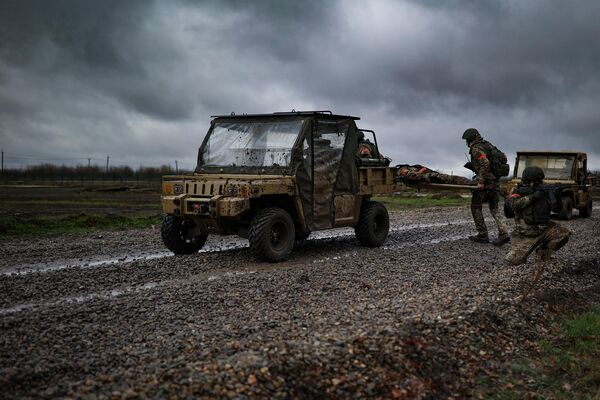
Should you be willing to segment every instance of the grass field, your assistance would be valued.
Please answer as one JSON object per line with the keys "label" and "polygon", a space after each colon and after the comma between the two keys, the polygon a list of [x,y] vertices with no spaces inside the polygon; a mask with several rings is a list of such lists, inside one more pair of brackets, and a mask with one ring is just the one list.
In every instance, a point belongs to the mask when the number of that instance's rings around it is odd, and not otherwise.
{"label": "grass field", "polygon": [[[0,187],[0,238],[20,237],[30,235],[47,235],[71,232],[117,229],[142,228],[160,224],[162,209],[160,208],[159,183],[142,183],[125,187],[116,183],[112,184],[58,185],[54,186],[16,185]],[[418,196],[414,193],[408,192],[398,196],[376,196],[375,200],[383,202],[390,211],[399,211],[409,208],[437,206],[458,206],[468,204],[469,200],[454,194],[449,196],[434,193]]]}
{"label": "grass field", "polygon": [[539,343],[540,354],[534,357],[516,360],[513,364],[511,374],[502,378],[502,382],[487,382],[491,387],[487,397],[495,399],[549,398],[562,399],[600,399],[600,304],[587,311],[565,319],[550,340],[544,340]]}
{"label": "grass field", "polygon": [[406,195],[392,196],[375,196],[374,200],[381,202],[391,211],[400,211],[409,208],[436,207],[461,206],[470,204],[470,197],[464,197],[454,194],[432,193],[426,194],[428,195],[417,196],[413,193],[407,193]]}
{"label": "grass field", "polygon": [[0,238],[6,238],[33,235],[48,235],[75,232],[117,229],[144,228],[159,224],[161,219],[161,212],[159,192],[159,183],[145,183],[124,187],[116,184],[95,184],[60,186],[8,186],[0,187]]}

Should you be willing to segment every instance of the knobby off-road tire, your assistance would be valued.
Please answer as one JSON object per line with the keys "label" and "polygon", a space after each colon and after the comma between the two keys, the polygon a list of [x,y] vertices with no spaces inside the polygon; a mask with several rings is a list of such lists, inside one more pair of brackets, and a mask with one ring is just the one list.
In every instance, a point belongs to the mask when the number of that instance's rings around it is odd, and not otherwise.
{"label": "knobby off-road tire", "polygon": [[389,215],[385,206],[379,202],[369,201],[362,206],[358,223],[355,228],[355,235],[362,245],[366,247],[380,247],[386,240],[389,230]]}
{"label": "knobby off-road tire", "polygon": [[161,226],[161,235],[163,242],[168,249],[177,255],[193,254],[199,251],[205,243],[208,235],[201,235],[193,237],[187,237],[182,219],[174,216],[164,216]]}
{"label": "knobby off-road tire", "polygon": [[506,218],[510,219],[515,217],[515,214],[513,209],[508,199],[505,199],[504,206],[504,214]]}
{"label": "knobby off-road tire", "polygon": [[572,214],[573,206],[571,198],[567,196],[563,196],[561,200],[561,209],[559,213],[558,218],[562,220],[569,220],[572,218]]}
{"label": "knobby off-road tire", "polygon": [[251,221],[248,236],[251,251],[256,258],[261,261],[276,262],[287,260],[289,257],[293,248],[295,239],[295,230],[294,223],[289,213],[280,208],[274,207],[260,209],[254,216]]}
{"label": "knobby off-road tire", "polygon": [[583,218],[586,218],[591,217],[593,208],[593,203],[591,198],[586,202],[586,206],[578,209],[579,211],[579,216]]}

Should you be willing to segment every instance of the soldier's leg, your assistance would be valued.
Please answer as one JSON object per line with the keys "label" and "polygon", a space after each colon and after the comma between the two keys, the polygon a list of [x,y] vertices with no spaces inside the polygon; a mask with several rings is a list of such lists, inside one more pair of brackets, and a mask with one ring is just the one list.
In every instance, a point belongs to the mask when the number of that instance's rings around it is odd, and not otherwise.
{"label": "soldier's leg", "polygon": [[487,241],[488,237],[488,231],[485,222],[482,209],[485,198],[485,192],[482,190],[475,190],[473,193],[471,203],[471,208],[472,214],[476,228],[478,233],[478,237],[486,241]]}
{"label": "soldier's leg", "polygon": [[570,237],[571,233],[568,229],[554,222],[551,222],[548,228],[546,235],[546,239],[544,245],[552,252],[556,251],[564,246],[568,241]]}
{"label": "soldier's leg", "polygon": [[510,241],[510,238],[508,234],[508,230],[503,216],[499,209],[499,194],[496,190],[495,192],[491,194],[488,202],[489,206],[490,212],[495,222],[496,226],[498,230],[498,238],[492,242],[495,246],[500,246]]}
{"label": "soldier's leg", "polygon": [[536,251],[538,258],[548,261],[552,258],[552,253],[564,246],[568,242],[571,232],[567,229],[554,222],[550,222],[548,228],[544,231],[539,248]]}
{"label": "soldier's leg", "polygon": [[526,262],[529,256],[539,245],[539,239],[536,237],[528,237],[521,235],[517,232],[513,232],[510,251],[506,254],[505,260],[513,265],[518,265],[522,264]]}

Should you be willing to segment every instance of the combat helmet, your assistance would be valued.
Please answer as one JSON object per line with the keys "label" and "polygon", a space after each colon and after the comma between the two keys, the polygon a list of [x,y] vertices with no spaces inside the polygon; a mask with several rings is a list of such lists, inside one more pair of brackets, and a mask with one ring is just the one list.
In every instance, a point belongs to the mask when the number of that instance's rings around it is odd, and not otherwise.
{"label": "combat helmet", "polygon": [[365,136],[363,132],[359,130],[357,134],[357,138],[359,142],[364,141]]}
{"label": "combat helmet", "polygon": [[481,136],[478,130],[474,128],[469,128],[463,133],[462,138],[463,139],[467,141],[467,144],[469,144],[476,140],[481,139]]}
{"label": "combat helmet", "polygon": [[542,182],[545,177],[545,174],[543,170],[539,167],[534,166],[530,166],[530,167],[525,168],[522,174],[522,177],[523,183],[529,183]]}

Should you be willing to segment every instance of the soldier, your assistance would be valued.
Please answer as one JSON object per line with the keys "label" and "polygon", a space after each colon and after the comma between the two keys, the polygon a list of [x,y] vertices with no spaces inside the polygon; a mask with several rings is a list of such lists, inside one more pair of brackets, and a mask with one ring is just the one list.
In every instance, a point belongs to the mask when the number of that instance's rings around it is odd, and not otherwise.
{"label": "soldier", "polygon": [[438,183],[460,185],[473,185],[473,181],[463,177],[440,173],[418,164],[414,165],[403,164],[403,165],[396,165],[396,173],[398,180],[410,183],[417,183],[421,182],[426,183]]}
{"label": "soldier", "polygon": [[488,232],[483,215],[483,203],[487,202],[489,205],[490,212],[497,226],[498,232],[498,238],[492,242],[493,245],[500,246],[510,241],[507,228],[500,214],[498,206],[499,200],[499,185],[498,178],[491,171],[491,162],[488,156],[488,146],[477,130],[473,128],[469,128],[464,132],[462,137],[466,142],[470,150],[471,159],[470,164],[476,175],[477,187],[473,192],[471,204],[471,210],[478,234],[469,237],[470,240],[480,243],[489,243],[489,239]]}
{"label": "soldier", "polygon": [[377,152],[374,145],[367,139],[366,140],[363,131],[358,131],[358,156],[361,158],[376,158]]}
{"label": "soldier", "polygon": [[515,227],[512,237],[511,249],[505,259],[512,264],[517,265],[525,263],[529,255],[536,249],[539,260],[544,261],[550,259],[551,252],[559,249],[569,241],[570,231],[556,223],[550,220],[551,206],[551,194],[541,188],[544,177],[544,171],[538,167],[527,167],[522,174],[522,184],[510,196],[509,200],[515,213]]}

